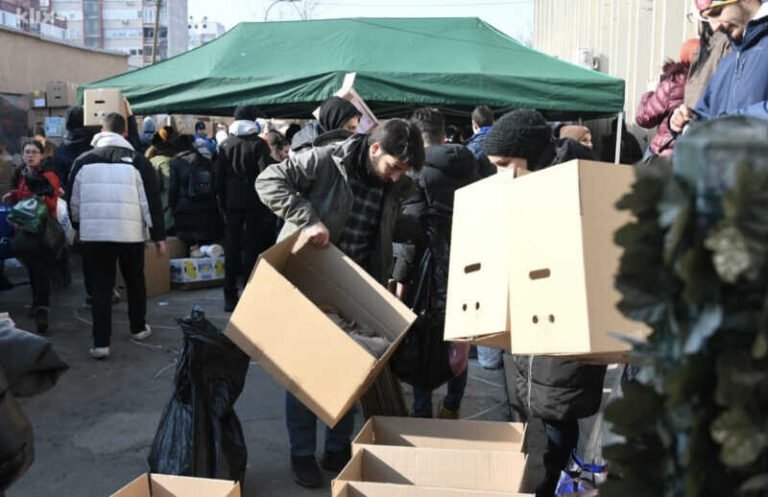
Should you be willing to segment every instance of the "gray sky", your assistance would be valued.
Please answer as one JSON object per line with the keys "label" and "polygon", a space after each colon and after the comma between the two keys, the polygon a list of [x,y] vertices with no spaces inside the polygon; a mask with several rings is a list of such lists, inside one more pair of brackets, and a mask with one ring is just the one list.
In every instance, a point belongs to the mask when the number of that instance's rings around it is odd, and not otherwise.
{"label": "gray sky", "polygon": [[[533,0],[333,0],[304,0],[294,5],[284,2],[276,4],[269,12],[269,21],[290,20],[300,19],[298,11],[303,8],[309,10],[314,19],[350,17],[479,17],[505,33],[523,42],[532,41],[533,23]],[[274,0],[218,0],[214,2],[207,0],[188,0],[189,14],[199,21],[205,15],[209,20],[221,22],[228,29],[240,22],[249,21],[263,21],[266,9]]]}

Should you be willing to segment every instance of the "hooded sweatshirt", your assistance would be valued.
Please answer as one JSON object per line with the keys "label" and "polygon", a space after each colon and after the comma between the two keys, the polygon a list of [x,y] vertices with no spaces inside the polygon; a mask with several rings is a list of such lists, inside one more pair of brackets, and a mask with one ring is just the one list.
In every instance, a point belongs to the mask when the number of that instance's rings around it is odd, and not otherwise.
{"label": "hooded sweatshirt", "polygon": [[153,241],[165,239],[165,228],[157,176],[148,160],[135,150],[123,136],[110,132],[102,132],[94,136],[92,143],[94,148],[77,158],[73,165],[67,195],[71,219],[75,228],[79,229],[81,241],[90,242],[140,243],[147,239],[146,233],[148,228]]}
{"label": "hooded sweatshirt", "polygon": [[74,161],[78,156],[92,148],[91,144],[92,134],[85,129],[83,125],[83,109],[80,107],[69,107],[65,113],[65,124],[67,132],[61,145],[57,149],[54,155],[54,160],[57,172],[63,185],[68,184],[68,177]]}

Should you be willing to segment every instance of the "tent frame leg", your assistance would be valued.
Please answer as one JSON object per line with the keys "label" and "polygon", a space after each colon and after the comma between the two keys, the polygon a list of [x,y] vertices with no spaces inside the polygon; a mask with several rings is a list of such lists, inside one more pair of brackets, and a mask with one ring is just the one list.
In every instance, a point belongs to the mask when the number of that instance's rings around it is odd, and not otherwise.
{"label": "tent frame leg", "polygon": [[620,112],[618,115],[616,133],[616,139],[615,158],[614,163],[619,165],[620,161],[621,146],[623,127],[622,125],[624,120],[624,112]]}

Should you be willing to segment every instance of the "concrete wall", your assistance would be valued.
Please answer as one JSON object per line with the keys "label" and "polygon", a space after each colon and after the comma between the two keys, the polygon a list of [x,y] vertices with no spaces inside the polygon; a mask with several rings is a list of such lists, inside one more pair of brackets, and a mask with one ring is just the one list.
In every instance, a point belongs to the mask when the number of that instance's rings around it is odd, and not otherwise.
{"label": "concrete wall", "polygon": [[[665,58],[678,59],[681,45],[685,40],[697,36],[697,24],[688,21],[687,17],[691,4],[691,0],[569,0],[535,0],[534,48],[572,62],[577,62],[580,52],[592,52],[599,64],[598,70],[626,80],[626,98],[625,105],[628,126],[633,124],[635,111],[643,93],[658,82],[661,69]],[[646,131],[634,128],[635,133],[639,135]]]}
{"label": "concrete wall", "polygon": [[38,37],[24,33],[0,28],[0,93],[25,94],[35,90],[44,90],[48,81],[58,80],[79,83],[89,82],[113,76],[125,72],[128,68],[126,55],[87,49],[66,44],[43,40]]}

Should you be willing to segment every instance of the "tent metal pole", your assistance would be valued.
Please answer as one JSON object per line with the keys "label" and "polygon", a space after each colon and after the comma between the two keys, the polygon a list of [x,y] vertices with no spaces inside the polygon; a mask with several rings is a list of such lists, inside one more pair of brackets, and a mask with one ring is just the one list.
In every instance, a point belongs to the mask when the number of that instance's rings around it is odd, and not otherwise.
{"label": "tent metal pole", "polygon": [[619,165],[620,161],[621,146],[622,136],[623,126],[622,126],[624,119],[624,113],[623,111],[618,114],[616,134],[616,139],[615,158],[614,163]]}

